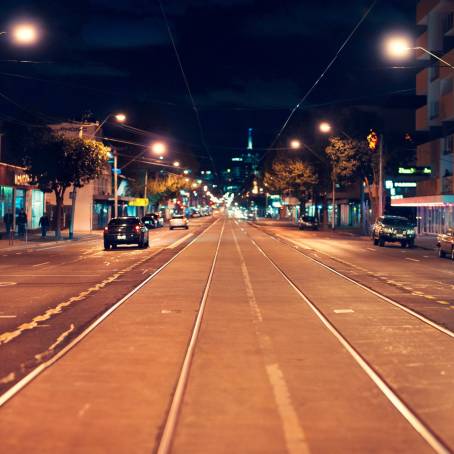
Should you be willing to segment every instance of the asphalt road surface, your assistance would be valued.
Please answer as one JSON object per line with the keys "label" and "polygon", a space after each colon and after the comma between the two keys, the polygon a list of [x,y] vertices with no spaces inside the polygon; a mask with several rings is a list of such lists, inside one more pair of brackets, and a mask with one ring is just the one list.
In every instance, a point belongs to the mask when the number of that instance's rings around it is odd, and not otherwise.
{"label": "asphalt road surface", "polygon": [[191,221],[191,230],[170,230],[166,227],[150,231],[150,248],[141,250],[134,246],[119,247],[115,250],[104,251],[102,237],[95,240],[23,248],[0,251],[0,391],[9,388],[28,372],[44,361],[49,359],[90,323],[127,293],[173,255],[206,225],[211,222],[211,217]]}
{"label": "asphalt road surface", "polygon": [[[178,253],[169,256],[141,288],[122,301],[98,324],[95,320],[51,360],[43,360],[41,369],[35,368],[0,396],[0,446],[5,453],[33,452],[184,453],[448,453],[454,451],[454,335],[452,329],[452,300],[447,289],[451,262],[432,258],[429,251],[371,247],[365,240],[346,239],[267,224],[259,226],[220,217],[205,230],[178,246]],[[438,288],[431,285],[437,274],[443,275]],[[10,341],[11,345],[27,337],[28,331]]]}

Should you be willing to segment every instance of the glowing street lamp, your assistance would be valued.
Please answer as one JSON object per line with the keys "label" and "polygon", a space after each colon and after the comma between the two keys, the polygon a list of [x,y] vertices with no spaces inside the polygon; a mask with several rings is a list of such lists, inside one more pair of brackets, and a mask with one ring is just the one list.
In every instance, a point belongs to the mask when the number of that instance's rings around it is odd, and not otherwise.
{"label": "glowing street lamp", "polygon": [[165,153],[167,149],[166,144],[162,142],[156,142],[152,144],[151,149],[154,154],[161,155],[165,154]]}
{"label": "glowing street lamp", "polygon": [[173,164],[174,167],[180,167],[180,162],[178,161],[174,161]]}
{"label": "glowing street lamp", "polygon": [[332,131],[332,127],[330,123],[326,122],[323,122],[319,124],[319,131],[324,134],[328,134]]}
{"label": "glowing street lamp", "polygon": [[116,121],[120,123],[124,123],[126,120],[126,115],[122,113],[117,113],[115,116]]}
{"label": "glowing street lamp", "polygon": [[301,147],[301,142],[299,140],[295,139],[292,139],[290,143],[290,147],[293,149],[300,149]]}
{"label": "glowing street lamp", "polygon": [[394,36],[388,38],[385,43],[385,50],[387,55],[391,58],[395,59],[399,59],[408,58],[412,50],[420,50],[434,58],[454,70],[454,66],[445,60],[441,58],[424,47],[418,46],[415,47],[411,45],[411,41],[408,37],[402,36]]}

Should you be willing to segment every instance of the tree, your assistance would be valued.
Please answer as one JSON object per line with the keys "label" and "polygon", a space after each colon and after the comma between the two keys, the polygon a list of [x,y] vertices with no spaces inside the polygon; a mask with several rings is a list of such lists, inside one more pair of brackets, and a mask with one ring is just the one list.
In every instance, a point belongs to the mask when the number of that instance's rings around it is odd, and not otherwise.
{"label": "tree", "polygon": [[163,177],[157,177],[153,179],[149,179],[147,187],[148,197],[152,205],[156,204],[157,205],[162,202],[177,197],[182,189],[189,189],[190,184],[187,180],[187,178],[182,175],[173,174],[169,174]]}
{"label": "tree", "polygon": [[57,238],[61,238],[61,222],[64,197],[66,190],[72,186],[79,188],[83,186],[100,174],[107,160],[109,149],[99,142],[92,140],[86,140],[78,138],[69,138],[53,132],[48,128],[44,127],[37,130],[24,131],[30,136],[22,143],[23,163],[33,184],[37,184],[40,189],[45,192],[54,192],[56,200],[56,227],[55,234]]}
{"label": "tree", "polygon": [[[368,188],[369,198],[371,202],[374,214],[377,210],[378,200],[378,190],[376,183],[378,179],[379,166],[378,159],[378,152],[372,152],[369,147],[366,140],[360,140],[352,138],[344,139],[337,137],[333,137],[325,151],[331,163],[331,178],[333,186],[333,205],[334,207],[336,183],[339,181],[344,182],[350,182],[355,178],[360,178],[361,184],[365,184]],[[363,204],[361,204],[361,216],[363,221],[365,217]],[[333,228],[334,226],[334,217],[333,219]]]}
{"label": "tree", "polygon": [[299,199],[304,204],[309,197],[312,189],[318,182],[318,177],[312,165],[299,159],[291,158],[277,158],[272,162],[271,169],[264,174],[264,183],[268,190],[274,192],[287,196],[293,196]]}

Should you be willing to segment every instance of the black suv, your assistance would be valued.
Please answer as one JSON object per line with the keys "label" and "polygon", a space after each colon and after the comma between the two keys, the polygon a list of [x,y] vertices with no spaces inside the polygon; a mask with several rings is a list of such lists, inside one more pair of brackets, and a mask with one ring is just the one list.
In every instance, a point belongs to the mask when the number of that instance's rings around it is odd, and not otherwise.
{"label": "black suv", "polygon": [[107,251],[111,247],[116,248],[118,244],[137,244],[139,247],[144,248],[148,247],[149,243],[149,237],[148,230],[138,217],[118,217],[112,219],[104,229],[104,247]]}
{"label": "black suv", "polygon": [[319,224],[318,219],[314,216],[302,215],[298,220],[298,228],[301,230],[305,229],[318,230],[319,226]]}
{"label": "black suv", "polygon": [[410,248],[414,247],[415,238],[416,234],[415,229],[415,224],[409,221],[407,218],[398,216],[383,216],[378,218],[372,229],[372,238],[374,245],[384,246],[386,242],[400,242],[402,248],[407,246]]}

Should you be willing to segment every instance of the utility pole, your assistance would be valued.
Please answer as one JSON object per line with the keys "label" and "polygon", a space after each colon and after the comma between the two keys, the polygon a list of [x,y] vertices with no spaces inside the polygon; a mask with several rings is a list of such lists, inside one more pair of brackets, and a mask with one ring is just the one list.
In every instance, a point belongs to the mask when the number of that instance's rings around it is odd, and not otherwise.
{"label": "utility pole", "polygon": [[[147,168],[145,172],[144,185],[144,199],[147,199],[147,194],[148,176],[148,170]],[[147,206],[144,206],[144,213],[142,214],[146,215],[146,213],[148,210],[148,203]]]}
{"label": "utility pole", "polygon": [[[74,236],[74,223],[76,208],[77,188],[74,183],[73,185],[73,189],[71,195],[71,214],[69,228],[69,233],[68,238],[73,240]],[[79,133],[79,138],[83,140],[83,126],[80,126]]]}
{"label": "utility pole", "polygon": [[380,134],[379,139],[379,189],[378,187],[379,193],[379,199],[378,216],[382,216],[383,214],[383,145],[384,139],[383,134]]}
{"label": "utility pole", "polygon": [[335,224],[336,206],[336,179],[335,181],[334,176],[333,174],[332,187],[332,230],[336,229],[335,228]]}
{"label": "utility pole", "polygon": [[113,170],[114,174],[114,204],[114,217],[118,217],[118,155],[116,149],[113,149],[114,166]]}

